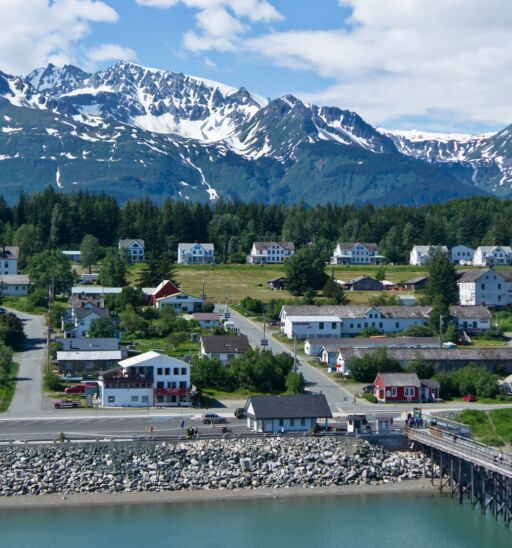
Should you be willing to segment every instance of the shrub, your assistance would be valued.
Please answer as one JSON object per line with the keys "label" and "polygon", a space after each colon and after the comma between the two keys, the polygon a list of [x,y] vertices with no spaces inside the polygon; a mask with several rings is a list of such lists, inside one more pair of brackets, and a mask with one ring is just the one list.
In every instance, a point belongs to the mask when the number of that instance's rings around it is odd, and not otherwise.
{"label": "shrub", "polygon": [[364,394],[364,399],[366,399],[369,403],[376,404],[378,403],[378,401],[377,397],[373,394],[369,393],[371,394]]}
{"label": "shrub", "polygon": [[47,390],[55,392],[59,392],[63,390],[63,386],[58,376],[54,373],[50,371],[47,371],[44,376],[44,385]]}

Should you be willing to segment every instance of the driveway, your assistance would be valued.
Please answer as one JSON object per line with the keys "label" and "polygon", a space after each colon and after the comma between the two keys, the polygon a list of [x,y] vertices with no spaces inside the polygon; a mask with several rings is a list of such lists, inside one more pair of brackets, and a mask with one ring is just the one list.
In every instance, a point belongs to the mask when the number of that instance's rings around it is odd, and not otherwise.
{"label": "driveway", "polygon": [[43,395],[42,391],[43,377],[43,364],[46,359],[46,330],[44,317],[40,315],[34,315],[12,310],[8,310],[14,313],[23,321],[26,340],[24,351],[15,354],[14,359],[19,365],[16,387],[13,399],[6,414],[13,415],[37,415],[43,411]]}

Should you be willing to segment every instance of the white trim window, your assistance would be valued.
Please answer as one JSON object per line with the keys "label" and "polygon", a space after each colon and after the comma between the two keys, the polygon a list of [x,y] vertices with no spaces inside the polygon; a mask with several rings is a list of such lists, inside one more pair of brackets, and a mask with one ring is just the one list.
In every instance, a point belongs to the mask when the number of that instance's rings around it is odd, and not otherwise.
{"label": "white trim window", "polygon": [[404,396],[407,397],[411,397],[411,398],[415,396],[415,388],[413,387],[405,387],[404,390]]}
{"label": "white trim window", "polygon": [[397,397],[397,387],[391,387],[391,397]]}

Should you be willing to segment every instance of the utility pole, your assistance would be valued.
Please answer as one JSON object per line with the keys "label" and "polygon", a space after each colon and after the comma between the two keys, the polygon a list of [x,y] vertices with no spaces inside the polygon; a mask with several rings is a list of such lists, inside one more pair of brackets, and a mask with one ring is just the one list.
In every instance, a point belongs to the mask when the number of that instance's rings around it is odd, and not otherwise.
{"label": "utility pole", "polygon": [[204,300],[206,300],[205,287],[205,276],[203,273],[202,282],[202,291],[201,298]]}
{"label": "utility pole", "polygon": [[443,341],[442,343],[443,327],[443,316],[444,315],[440,314],[439,321],[440,344],[442,348]]}
{"label": "utility pole", "polygon": [[293,357],[294,359],[293,370],[296,374],[297,370],[297,357],[296,340],[296,336],[294,336],[293,342],[294,340],[293,352],[294,352]]}
{"label": "utility pole", "polygon": [[49,284],[48,295],[48,302],[47,325],[47,371],[50,372],[50,353],[51,331],[51,313],[54,296],[55,289],[54,288],[54,277],[52,276]]}

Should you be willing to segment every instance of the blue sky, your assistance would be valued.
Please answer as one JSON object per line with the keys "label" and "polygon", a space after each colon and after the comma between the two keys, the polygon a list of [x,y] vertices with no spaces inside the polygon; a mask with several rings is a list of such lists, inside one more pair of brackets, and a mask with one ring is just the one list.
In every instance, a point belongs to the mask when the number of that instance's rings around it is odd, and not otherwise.
{"label": "blue sky", "polygon": [[510,32],[512,25],[512,1],[492,0],[492,11],[487,0],[0,0],[0,70],[21,75],[49,62],[58,64],[73,63],[87,70],[98,70],[125,58],[143,65],[211,78],[270,98],[292,92],[307,101],[354,110],[372,124],[389,128],[471,132],[494,131],[512,123],[512,105],[508,92],[512,87]]}

